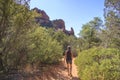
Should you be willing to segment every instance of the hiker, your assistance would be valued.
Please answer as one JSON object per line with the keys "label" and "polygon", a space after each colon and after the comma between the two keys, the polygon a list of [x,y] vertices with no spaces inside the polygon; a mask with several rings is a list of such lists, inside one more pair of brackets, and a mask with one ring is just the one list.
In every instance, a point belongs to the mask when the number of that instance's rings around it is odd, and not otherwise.
{"label": "hiker", "polygon": [[69,46],[68,45],[66,52],[65,53],[65,57],[67,65],[68,76],[72,76],[72,61],[73,55],[71,51],[71,47]]}

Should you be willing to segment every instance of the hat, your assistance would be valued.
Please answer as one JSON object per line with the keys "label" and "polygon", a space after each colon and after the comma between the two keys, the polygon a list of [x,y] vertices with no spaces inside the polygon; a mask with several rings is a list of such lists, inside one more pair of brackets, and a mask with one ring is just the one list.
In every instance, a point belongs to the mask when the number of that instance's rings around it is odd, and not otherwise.
{"label": "hat", "polygon": [[69,48],[70,48],[70,46],[66,46]]}
{"label": "hat", "polygon": [[70,47],[72,46],[67,46],[68,49],[72,48]]}

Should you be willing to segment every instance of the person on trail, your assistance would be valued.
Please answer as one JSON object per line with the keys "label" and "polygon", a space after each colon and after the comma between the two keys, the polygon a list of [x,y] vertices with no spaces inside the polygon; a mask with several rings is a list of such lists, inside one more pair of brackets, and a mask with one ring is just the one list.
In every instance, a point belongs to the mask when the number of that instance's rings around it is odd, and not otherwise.
{"label": "person on trail", "polygon": [[65,53],[65,57],[67,65],[68,76],[72,76],[72,61],[73,55],[71,51],[71,47],[69,46],[68,45],[66,52]]}

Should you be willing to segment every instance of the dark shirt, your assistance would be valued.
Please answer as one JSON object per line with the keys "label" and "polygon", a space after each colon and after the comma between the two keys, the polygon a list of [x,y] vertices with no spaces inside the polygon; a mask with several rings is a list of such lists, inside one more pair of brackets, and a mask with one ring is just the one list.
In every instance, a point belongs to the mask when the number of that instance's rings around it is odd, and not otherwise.
{"label": "dark shirt", "polygon": [[69,50],[67,50],[66,55],[66,60],[72,60],[71,51]]}

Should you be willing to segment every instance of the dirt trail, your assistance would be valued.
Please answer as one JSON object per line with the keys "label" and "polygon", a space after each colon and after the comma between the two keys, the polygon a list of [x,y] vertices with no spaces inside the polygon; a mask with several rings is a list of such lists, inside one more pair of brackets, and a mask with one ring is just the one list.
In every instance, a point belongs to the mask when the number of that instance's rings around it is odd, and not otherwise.
{"label": "dirt trail", "polygon": [[[42,74],[41,76],[39,71],[38,74],[35,74],[35,76],[31,75],[34,77],[29,77],[25,79],[28,80],[34,80],[32,79],[37,80],[80,80],[78,77],[77,73],[78,73],[76,65],[74,63],[75,58],[73,59],[72,70],[72,77],[68,76],[67,69],[66,68],[66,64],[64,63],[64,59],[61,60],[60,64],[56,65],[52,66],[54,65],[48,67],[48,71],[47,69],[46,71],[42,73]],[[36,76],[37,75],[39,76]]]}
{"label": "dirt trail", "polygon": [[75,80],[79,80],[78,76],[78,72],[77,67],[74,62],[75,59],[73,59],[73,66],[72,64],[73,68],[72,66],[72,72],[74,79]]}
{"label": "dirt trail", "polygon": [[[72,64],[72,77],[68,76],[68,72],[67,72],[66,64],[65,64],[64,59],[61,60],[61,63],[58,65],[57,66],[54,66],[54,67],[52,66],[52,69],[51,70],[49,69],[49,71],[48,71],[50,73],[51,72],[51,74],[45,73],[45,75],[43,76],[44,79],[43,80],[81,80],[78,77],[77,73],[79,72],[77,71],[77,66],[75,65],[74,60],[75,60],[75,58],[73,59],[73,64]],[[48,76],[46,76],[48,74]],[[51,74],[53,74],[51,75]],[[49,76],[49,77],[48,76]]]}
{"label": "dirt trail", "polygon": [[[67,71],[67,69],[62,71],[61,74],[66,76],[68,79],[63,79],[66,80],[80,80],[78,77],[78,76],[77,72],[78,74],[77,67],[74,62],[75,58],[73,59],[72,70],[72,77],[69,77]],[[66,66],[64,62],[64,60],[62,60],[63,62],[64,68]]]}
{"label": "dirt trail", "polygon": [[72,73],[73,77],[68,76],[67,69],[65,68],[66,66],[64,62],[64,59],[62,59],[60,63],[61,64],[53,65],[49,66],[51,65],[45,66],[41,69],[35,69],[31,68],[33,67],[27,66],[24,71],[16,73],[12,73],[5,75],[1,76],[3,75],[0,76],[0,80],[81,80],[78,78],[76,65],[74,64],[74,60],[76,59],[73,59],[72,69]]}

